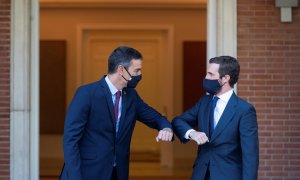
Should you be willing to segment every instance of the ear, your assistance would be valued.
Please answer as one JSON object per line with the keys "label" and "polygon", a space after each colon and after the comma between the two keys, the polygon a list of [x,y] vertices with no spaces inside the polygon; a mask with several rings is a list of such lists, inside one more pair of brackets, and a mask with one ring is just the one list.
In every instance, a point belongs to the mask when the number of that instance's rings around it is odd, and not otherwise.
{"label": "ear", "polygon": [[224,79],[224,82],[229,82],[230,78],[230,75],[226,75],[221,79]]}
{"label": "ear", "polygon": [[121,75],[123,75],[124,67],[120,65],[119,65],[117,69],[117,73]]}

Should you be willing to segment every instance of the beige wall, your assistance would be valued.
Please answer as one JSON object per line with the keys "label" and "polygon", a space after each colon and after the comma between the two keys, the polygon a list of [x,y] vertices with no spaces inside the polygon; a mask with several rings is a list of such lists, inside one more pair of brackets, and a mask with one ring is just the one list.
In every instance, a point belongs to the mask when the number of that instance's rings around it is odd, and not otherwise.
{"label": "beige wall", "polygon": [[[56,8],[44,7],[42,6],[40,13],[40,36],[42,40],[66,40],[67,44],[67,95],[67,105],[68,105],[77,87],[76,61],[77,35],[77,25],[88,24],[114,24],[141,24],[172,25],[174,28],[174,73],[174,115],[177,115],[182,112],[182,82],[183,46],[183,41],[206,41],[206,9],[186,8],[181,9],[179,8],[154,9],[144,8],[63,8]],[[196,147],[194,143],[182,146],[177,139],[175,146],[174,151],[176,157],[194,157],[193,153],[187,153],[185,149],[193,149]],[[195,86],[201,86],[200,82],[195,82]]]}
{"label": "beige wall", "polygon": [[206,11],[198,9],[184,10],[175,10],[171,9],[154,10],[144,9],[140,10],[134,9],[100,9],[96,8],[80,9],[75,8],[67,9],[42,8],[40,14],[40,35],[41,39],[53,39],[57,40],[59,39],[67,41],[67,104],[69,103],[76,88],[76,45],[76,26],[79,24],[124,24],[128,23],[135,24],[163,24],[174,25],[175,32],[174,51],[175,72],[174,75],[176,82],[176,87],[174,87],[175,95],[175,104],[176,104],[174,112],[180,113],[182,106],[182,43],[186,40],[206,40]]}

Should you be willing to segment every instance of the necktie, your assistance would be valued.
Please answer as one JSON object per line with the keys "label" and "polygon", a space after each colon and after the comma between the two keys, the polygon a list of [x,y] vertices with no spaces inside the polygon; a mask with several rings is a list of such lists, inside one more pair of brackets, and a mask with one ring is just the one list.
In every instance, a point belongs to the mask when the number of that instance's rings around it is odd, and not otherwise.
{"label": "necktie", "polygon": [[210,139],[213,133],[215,128],[214,127],[214,112],[217,102],[219,98],[216,96],[214,96],[212,100],[210,105],[209,120],[209,125],[210,129],[209,133],[209,137]]}
{"label": "necktie", "polygon": [[115,95],[116,95],[115,104],[114,109],[115,119],[116,123],[118,119],[119,108],[119,104],[121,93],[121,91],[117,91]]}

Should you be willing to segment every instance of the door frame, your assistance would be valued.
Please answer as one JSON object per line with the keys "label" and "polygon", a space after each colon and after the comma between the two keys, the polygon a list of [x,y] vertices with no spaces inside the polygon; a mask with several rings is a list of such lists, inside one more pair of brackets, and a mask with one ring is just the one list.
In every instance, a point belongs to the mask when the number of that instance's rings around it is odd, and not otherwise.
{"label": "door frame", "polygon": [[[11,106],[10,143],[10,176],[12,180],[39,180],[39,0],[11,0],[11,73],[11,98],[10,102]],[[237,13],[237,0],[229,0],[225,2],[216,0],[209,0],[207,6],[207,57],[208,59],[215,56],[224,54],[231,55],[236,57],[237,51]],[[173,151],[172,147],[167,147],[168,151]]]}

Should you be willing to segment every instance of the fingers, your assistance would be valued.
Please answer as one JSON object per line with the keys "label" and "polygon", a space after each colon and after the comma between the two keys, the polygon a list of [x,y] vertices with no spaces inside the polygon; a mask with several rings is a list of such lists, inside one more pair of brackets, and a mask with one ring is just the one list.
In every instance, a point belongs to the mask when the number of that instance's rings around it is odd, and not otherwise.
{"label": "fingers", "polygon": [[209,142],[208,138],[205,133],[201,132],[194,131],[189,134],[191,135],[189,135],[192,140],[193,140],[199,145],[206,144],[204,143]]}
{"label": "fingers", "polygon": [[156,140],[157,142],[162,141],[172,141],[173,135],[173,131],[169,128],[165,128],[161,130],[160,130],[157,137],[156,136]]}

